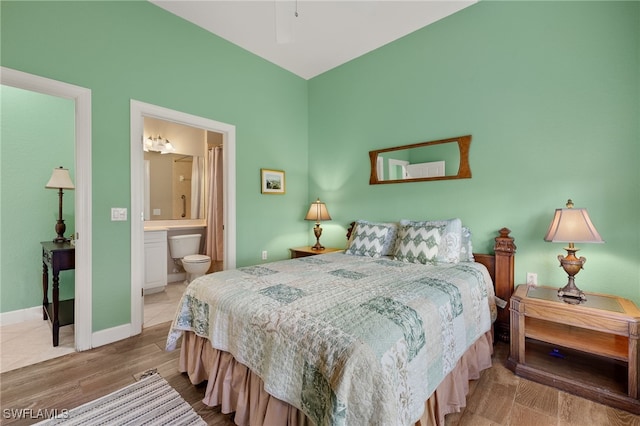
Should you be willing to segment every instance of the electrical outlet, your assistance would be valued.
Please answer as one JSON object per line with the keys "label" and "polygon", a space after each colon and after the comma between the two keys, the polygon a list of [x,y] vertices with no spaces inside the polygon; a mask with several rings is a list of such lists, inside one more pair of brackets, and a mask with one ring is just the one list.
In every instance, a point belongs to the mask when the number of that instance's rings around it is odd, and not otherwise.
{"label": "electrical outlet", "polygon": [[537,273],[528,272],[527,274],[526,283],[529,285],[536,286],[538,282],[537,281]]}
{"label": "electrical outlet", "polygon": [[266,250],[262,251],[262,260],[267,260],[268,254]]}

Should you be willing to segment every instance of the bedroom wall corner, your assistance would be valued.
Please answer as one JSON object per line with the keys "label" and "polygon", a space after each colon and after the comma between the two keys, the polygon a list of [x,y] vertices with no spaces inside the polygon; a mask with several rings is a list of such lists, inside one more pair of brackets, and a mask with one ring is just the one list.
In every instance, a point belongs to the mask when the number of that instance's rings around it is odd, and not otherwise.
{"label": "bedroom wall corner", "polygon": [[[460,217],[473,231],[477,251],[489,251],[498,228],[509,226],[517,244],[516,282],[525,282],[526,272],[537,272],[539,284],[558,286],[567,280],[555,257],[563,252],[562,245],[542,241],[555,209],[563,207],[569,197],[580,207],[586,207],[606,243],[579,246],[589,262],[575,280],[582,290],[616,294],[640,304],[640,203],[638,159],[640,155],[640,59],[640,2],[481,2],[309,81],[310,105],[310,193],[316,193],[332,206],[333,222],[324,228],[324,245],[341,244],[345,227],[354,219],[386,220]],[[369,150],[455,136],[472,133],[470,160],[473,177],[469,180],[369,185]]]}

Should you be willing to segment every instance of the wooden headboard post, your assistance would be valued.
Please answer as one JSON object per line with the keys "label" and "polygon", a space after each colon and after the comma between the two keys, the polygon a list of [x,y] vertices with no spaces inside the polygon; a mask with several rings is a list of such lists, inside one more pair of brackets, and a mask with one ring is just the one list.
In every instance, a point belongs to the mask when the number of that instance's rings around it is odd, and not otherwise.
{"label": "wooden headboard post", "polygon": [[495,295],[506,302],[506,306],[503,308],[498,307],[498,312],[495,327],[495,338],[508,343],[510,335],[510,317],[508,308],[510,298],[514,290],[514,257],[516,249],[513,238],[509,236],[510,230],[506,228],[502,228],[499,232],[499,236],[495,238],[494,250],[494,254],[487,254],[473,253],[475,261],[482,264],[487,268],[494,283]]}
{"label": "wooden headboard post", "polygon": [[495,270],[494,283],[496,296],[507,302],[506,308],[498,308],[498,314],[495,326],[496,337],[505,342],[509,342],[510,330],[509,301],[514,289],[514,264],[516,248],[513,238],[509,236],[510,230],[507,228],[502,228],[499,232],[499,236],[495,238],[494,252],[495,258]]}

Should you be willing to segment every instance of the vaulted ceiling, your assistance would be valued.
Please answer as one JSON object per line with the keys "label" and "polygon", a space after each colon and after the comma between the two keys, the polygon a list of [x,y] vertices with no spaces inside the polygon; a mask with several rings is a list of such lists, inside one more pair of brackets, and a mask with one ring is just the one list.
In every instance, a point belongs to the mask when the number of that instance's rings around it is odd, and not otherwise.
{"label": "vaulted ceiling", "polygon": [[309,79],[439,20],[471,5],[477,1],[455,0],[427,1],[423,0],[403,1],[338,0],[334,1],[302,0],[233,0],[229,1],[149,0],[154,4],[207,30],[305,79]]}

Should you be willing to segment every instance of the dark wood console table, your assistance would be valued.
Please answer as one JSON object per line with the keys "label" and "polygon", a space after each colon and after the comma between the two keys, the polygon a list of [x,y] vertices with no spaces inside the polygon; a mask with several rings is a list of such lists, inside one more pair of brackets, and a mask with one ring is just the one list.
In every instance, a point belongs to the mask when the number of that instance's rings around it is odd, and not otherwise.
{"label": "dark wood console table", "polygon": [[[61,302],[59,299],[59,272],[65,270],[71,270],[75,269],[75,247],[68,242],[60,243],[56,243],[49,241],[41,242],[42,248],[43,276],[43,320],[49,319],[52,325],[53,341],[53,346],[59,346],[59,327],[74,323],[74,299],[66,300]],[[52,304],[48,300],[48,283],[49,279],[48,268],[50,267],[52,271]]]}

